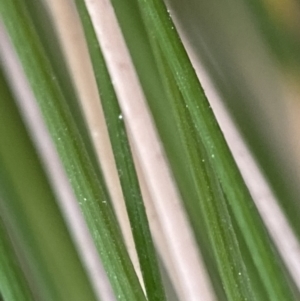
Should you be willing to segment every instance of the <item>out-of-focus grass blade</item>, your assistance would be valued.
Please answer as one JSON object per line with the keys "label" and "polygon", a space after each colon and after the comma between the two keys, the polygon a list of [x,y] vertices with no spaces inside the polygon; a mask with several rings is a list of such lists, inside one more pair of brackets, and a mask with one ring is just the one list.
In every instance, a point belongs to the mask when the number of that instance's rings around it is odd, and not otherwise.
{"label": "out-of-focus grass blade", "polygon": [[30,301],[33,299],[27,282],[21,269],[17,258],[12,245],[1,218],[0,219],[0,280],[0,301],[2,293],[6,301],[13,301],[17,300],[24,301]]}
{"label": "out-of-focus grass blade", "polygon": [[216,175],[219,179],[221,187],[236,219],[250,251],[253,257],[254,262],[271,300],[282,300],[284,299],[293,300],[293,295],[286,279],[283,275],[281,269],[276,261],[276,257],[272,249],[272,245],[259,216],[254,206],[248,191],[242,179],[214,117],[210,107],[184,49],[179,39],[176,31],[165,6],[162,1],[139,0],[140,8],[152,45],[159,44],[167,64],[171,71],[173,77],[187,107],[193,122],[193,127],[203,144],[208,156],[207,160]]}
{"label": "out-of-focus grass blade", "polygon": [[[74,300],[96,300],[92,289],[71,239],[41,165],[15,105],[1,73],[1,96],[0,100],[1,106],[0,117],[1,121],[0,130],[0,199],[1,215],[10,234],[15,248],[26,267],[26,278],[35,297],[41,300],[57,300],[61,301]],[[17,298],[13,300],[22,300],[22,298]],[[10,283],[11,287],[16,283]],[[27,293],[24,292],[24,299]]]}
{"label": "out-of-focus grass blade", "polygon": [[165,295],[154,247],[151,236],[148,222],[138,181],[122,115],[114,90],[113,85],[107,70],[101,51],[100,46],[97,47],[98,42],[89,16],[83,0],[76,1],[81,18],[90,52],[99,91],[104,111],[115,158],[121,184],[124,197],[126,204],[137,251],[147,294],[148,300],[157,300],[161,301],[165,300]]}
{"label": "out-of-focus grass blade", "polygon": [[8,2],[1,2],[0,8],[2,17],[23,67],[37,100],[68,176],[81,207],[103,263],[116,295],[121,300],[146,300],[129,258],[120,233],[100,171],[93,165],[68,107],[68,102],[64,97],[49,61],[46,56],[37,34],[27,12],[25,5],[22,1],[15,0]]}

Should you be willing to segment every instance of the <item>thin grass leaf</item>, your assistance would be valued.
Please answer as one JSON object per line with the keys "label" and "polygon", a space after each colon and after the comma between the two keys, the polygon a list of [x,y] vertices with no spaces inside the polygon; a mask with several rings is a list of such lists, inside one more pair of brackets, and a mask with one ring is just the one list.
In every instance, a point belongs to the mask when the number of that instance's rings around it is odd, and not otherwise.
{"label": "thin grass leaf", "polygon": [[116,163],[124,197],[138,254],[143,277],[146,289],[148,300],[158,300],[162,301],[166,299],[158,265],[155,249],[152,240],[148,222],[139,185],[130,148],[123,118],[114,89],[99,46],[97,48],[98,42],[91,21],[84,3],[85,2],[80,0],[76,2],[81,17],[93,65],[99,91],[107,123]]}
{"label": "thin grass leaf", "polygon": [[66,171],[87,222],[101,258],[116,295],[121,300],[144,300],[145,298],[129,258],[122,239],[101,174],[93,165],[68,107],[68,103],[63,95],[52,68],[47,58],[22,1],[11,1],[9,2],[1,2],[1,14],[22,63],[24,69],[45,119]]}
{"label": "thin grass leaf", "polygon": [[230,205],[235,217],[253,257],[253,259],[271,300],[282,300],[284,299],[293,300],[293,295],[285,277],[283,275],[279,266],[276,261],[272,248],[272,244],[255,209],[252,204],[252,200],[236,166],[221,132],[216,122],[208,102],[198,81],[184,49],[179,39],[173,24],[167,11],[162,1],[146,1],[139,1],[141,13],[143,17],[152,44],[159,43],[165,58],[191,116],[197,134],[202,141],[207,153],[209,156],[208,160],[220,181],[221,186]]}

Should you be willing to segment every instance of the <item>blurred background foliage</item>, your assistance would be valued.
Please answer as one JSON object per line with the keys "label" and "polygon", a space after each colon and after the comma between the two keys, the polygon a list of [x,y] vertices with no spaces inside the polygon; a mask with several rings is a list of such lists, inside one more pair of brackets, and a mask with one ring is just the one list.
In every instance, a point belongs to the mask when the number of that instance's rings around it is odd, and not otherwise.
{"label": "blurred background foliage", "polygon": [[188,1],[168,0],[169,7],[187,41],[208,73],[212,82],[226,105],[278,197],[296,232],[300,235],[300,206],[299,199],[300,161],[299,153],[300,149],[299,128],[300,101],[299,97],[300,61],[300,3],[295,0],[278,1],[260,0],[234,0],[222,1],[216,0]]}

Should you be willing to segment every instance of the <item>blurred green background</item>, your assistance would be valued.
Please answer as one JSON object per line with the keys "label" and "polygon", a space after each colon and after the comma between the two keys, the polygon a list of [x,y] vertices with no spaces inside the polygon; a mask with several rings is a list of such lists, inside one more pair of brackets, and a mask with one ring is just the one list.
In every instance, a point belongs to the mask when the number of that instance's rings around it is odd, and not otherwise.
{"label": "blurred green background", "polygon": [[214,0],[191,0],[183,2],[178,0],[167,0],[170,11],[200,62],[205,69],[214,85],[255,156],[281,202],[281,204],[297,232],[300,236],[300,203],[298,203],[300,171],[299,157],[300,143],[298,136],[300,106],[299,102],[300,48],[300,3],[295,0],[276,1],[264,0],[230,0],[226,1]]}

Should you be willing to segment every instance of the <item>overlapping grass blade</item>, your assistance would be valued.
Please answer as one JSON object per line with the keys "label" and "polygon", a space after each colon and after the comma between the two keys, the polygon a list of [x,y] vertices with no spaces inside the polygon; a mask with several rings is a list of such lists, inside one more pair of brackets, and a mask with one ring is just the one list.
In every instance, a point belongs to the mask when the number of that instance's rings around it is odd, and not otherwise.
{"label": "overlapping grass blade", "polygon": [[112,83],[101,52],[100,46],[96,46],[98,43],[91,21],[83,0],[76,1],[83,25],[91,57],[104,112],[112,145],[123,193],[126,204],[137,251],[147,294],[148,300],[165,300],[165,294],[159,270],[154,247],[151,236],[147,218],[139,185],[130,148],[122,114]]}
{"label": "overlapping grass blade", "polygon": [[[155,207],[158,221],[163,225],[158,231],[154,230],[163,259],[174,282],[179,295],[190,300],[196,300],[201,294],[205,300],[216,300],[202,263],[197,253],[198,251],[191,232],[190,226],[179,198],[177,187],[174,182],[157,133],[154,127],[143,92],[136,74],[129,54],[116,19],[115,13],[108,0],[103,1],[85,1],[96,30],[98,40],[103,52],[110,74],[114,80],[114,85],[120,105],[124,114],[127,128],[130,132],[139,163],[143,185],[145,195],[149,195],[151,200],[147,205]],[[183,246],[190,251],[187,255]],[[162,236],[166,243],[159,241]]]}
{"label": "overlapping grass blade", "polygon": [[159,44],[164,57],[191,116],[193,127],[201,140],[208,155],[208,161],[216,177],[219,179],[221,187],[244,237],[252,256],[262,282],[263,282],[271,300],[279,300],[286,299],[293,300],[293,295],[286,279],[283,275],[274,253],[272,249],[272,245],[259,216],[253,205],[250,195],[242,179],[214,117],[208,102],[198,81],[184,49],[181,43],[165,6],[162,1],[153,1],[139,0],[140,10],[148,32],[148,36],[151,41],[152,45]]}
{"label": "overlapping grass blade", "polygon": [[140,301],[145,299],[144,295],[129,258],[120,233],[100,171],[93,165],[68,107],[68,102],[63,95],[52,68],[37,35],[23,2],[15,0],[8,2],[1,2],[1,14],[21,62],[45,119],[47,125],[61,159],[87,222],[101,258],[116,295],[121,300],[136,300]]}
{"label": "overlapping grass blade", "polygon": [[[167,103],[164,89],[160,88],[159,76],[152,74],[157,74],[157,62],[151,60],[151,54],[149,54],[148,42],[143,31],[143,27],[137,25],[140,20],[133,0],[125,5],[117,1],[112,1],[119,19],[122,29],[127,41],[127,44],[130,50],[143,86],[159,130],[168,154],[168,158],[171,163],[184,199],[188,200],[187,205],[197,237],[209,268],[208,268],[220,300],[224,298],[222,290],[219,286],[218,274],[214,272],[214,266],[213,261],[205,235],[202,230],[204,227],[197,211],[198,206],[198,202],[193,185],[190,185],[193,181],[187,171],[187,165],[184,159],[185,155],[181,150],[180,139],[178,139],[178,132],[174,126],[175,122],[172,113],[172,109]],[[264,295],[264,290],[249,255],[245,262],[252,279],[255,283],[255,289],[259,292],[258,294]],[[239,241],[243,246],[243,258],[246,250],[243,242]],[[144,67],[148,72],[143,72]]]}
{"label": "overlapping grass blade", "polygon": [[185,158],[185,153],[182,148],[182,141],[178,139],[179,135],[177,128],[174,125],[176,120],[173,113],[172,107],[167,100],[167,94],[162,84],[158,71],[158,67],[152,53],[149,49],[151,48],[139,11],[138,5],[133,1],[128,2],[116,1],[112,2],[128,47],[142,86],[155,120],[157,128],[162,139],[168,159],[171,164],[180,191],[184,199],[189,199],[191,205],[190,212],[193,217],[190,221],[194,226],[196,237],[202,253],[214,286],[214,288],[219,300],[225,300],[223,288],[216,266],[212,251],[208,241],[207,233],[203,231],[204,225],[195,207],[198,203],[198,199],[196,191],[193,185],[193,180],[188,170]]}

